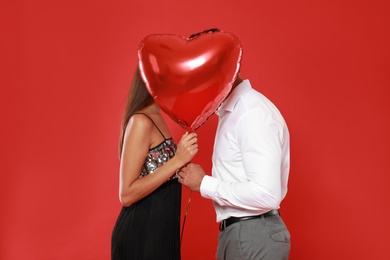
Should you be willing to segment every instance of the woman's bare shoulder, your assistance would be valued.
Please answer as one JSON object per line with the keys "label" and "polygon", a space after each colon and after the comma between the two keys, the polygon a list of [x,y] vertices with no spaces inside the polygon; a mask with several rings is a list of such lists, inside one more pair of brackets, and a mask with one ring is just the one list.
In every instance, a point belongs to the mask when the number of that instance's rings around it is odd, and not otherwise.
{"label": "woman's bare shoulder", "polygon": [[126,128],[126,132],[128,135],[130,131],[131,132],[144,135],[144,134],[148,134],[152,131],[153,127],[154,126],[152,121],[145,115],[141,114],[134,114],[130,119]]}

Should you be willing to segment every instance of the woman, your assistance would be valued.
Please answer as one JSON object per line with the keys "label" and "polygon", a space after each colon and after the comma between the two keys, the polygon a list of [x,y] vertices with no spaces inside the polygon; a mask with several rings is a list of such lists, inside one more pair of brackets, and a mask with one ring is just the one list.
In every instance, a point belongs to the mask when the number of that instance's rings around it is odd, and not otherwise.
{"label": "woman", "polygon": [[198,151],[196,133],[183,135],[177,147],[171,136],[158,107],[148,92],[137,68],[132,84],[123,118],[121,139],[119,148],[120,158],[120,182],[119,197],[123,206],[112,233],[112,259],[119,260],[129,259],[133,260],[142,259],[164,259],[169,260],[180,259],[180,223],[181,185],[177,180],[178,176],[176,172],[191,160]]}

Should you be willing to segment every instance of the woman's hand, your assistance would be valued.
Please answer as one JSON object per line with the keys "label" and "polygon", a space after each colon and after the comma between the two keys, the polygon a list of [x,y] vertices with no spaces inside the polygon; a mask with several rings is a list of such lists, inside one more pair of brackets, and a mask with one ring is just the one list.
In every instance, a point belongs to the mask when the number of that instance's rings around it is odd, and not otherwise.
{"label": "woman's hand", "polygon": [[182,137],[178,145],[177,144],[177,148],[175,156],[176,158],[179,162],[181,166],[179,167],[181,167],[188,163],[195,155],[198,152],[197,135],[196,133],[190,133],[190,135],[187,131]]}

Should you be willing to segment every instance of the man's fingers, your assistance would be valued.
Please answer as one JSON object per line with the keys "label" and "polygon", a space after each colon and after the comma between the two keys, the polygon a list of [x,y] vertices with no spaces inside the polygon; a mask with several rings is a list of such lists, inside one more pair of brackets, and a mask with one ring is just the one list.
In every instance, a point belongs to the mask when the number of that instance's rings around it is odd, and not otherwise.
{"label": "man's fingers", "polygon": [[181,169],[178,173],[179,177],[182,178],[183,178],[183,173]]}

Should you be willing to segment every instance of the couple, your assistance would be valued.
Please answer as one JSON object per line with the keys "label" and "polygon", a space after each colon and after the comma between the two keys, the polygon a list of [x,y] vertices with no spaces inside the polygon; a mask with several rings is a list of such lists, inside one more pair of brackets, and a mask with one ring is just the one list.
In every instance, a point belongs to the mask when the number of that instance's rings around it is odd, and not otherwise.
{"label": "couple", "polygon": [[[279,206],[286,194],[289,169],[289,134],[285,121],[276,107],[265,97],[251,87],[250,82],[238,76],[228,96],[216,113],[219,117],[212,160],[212,176],[206,174],[200,166],[189,162],[198,151],[197,136],[194,132],[184,134],[177,146],[173,140],[156,104],[148,92],[137,68],[133,79],[123,119],[120,146],[120,200],[123,206],[112,233],[112,259],[119,260],[132,259],[171,260],[180,259],[180,224],[181,184],[192,190],[200,192],[202,196],[213,201],[220,228],[216,258],[220,260],[247,259],[268,259],[273,260],[288,259],[290,248],[290,234],[279,214]],[[214,33],[214,30],[201,33]]]}

